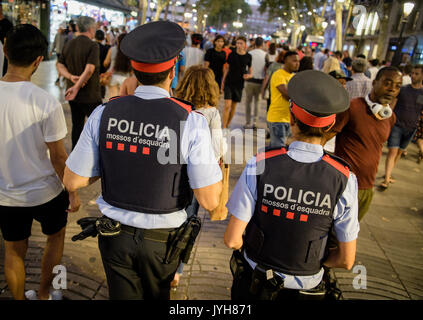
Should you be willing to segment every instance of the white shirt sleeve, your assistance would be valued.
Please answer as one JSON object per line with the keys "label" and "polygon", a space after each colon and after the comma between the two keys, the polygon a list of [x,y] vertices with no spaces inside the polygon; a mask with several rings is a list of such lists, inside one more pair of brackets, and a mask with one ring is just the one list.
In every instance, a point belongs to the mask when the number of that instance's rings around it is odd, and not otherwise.
{"label": "white shirt sleeve", "polygon": [[54,101],[55,104],[53,108],[48,108],[47,112],[44,113],[41,123],[44,140],[46,142],[53,142],[58,141],[66,137],[67,132],[67,128],[63,110],[61,105],[58,101]]}

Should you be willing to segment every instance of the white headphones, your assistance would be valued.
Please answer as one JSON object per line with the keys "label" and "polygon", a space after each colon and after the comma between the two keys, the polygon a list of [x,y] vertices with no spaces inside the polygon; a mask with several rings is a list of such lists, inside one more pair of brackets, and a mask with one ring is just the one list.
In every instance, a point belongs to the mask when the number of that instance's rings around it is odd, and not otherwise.
{"label": "white headphones", "polygon": [[382,105],[378,103],[372,102],[369,97],[369,95],[368,95],[364,97],[366,102],[370,109],[377,119],[382,120],[390,118],[392,115],[392,110],[389,105]]}

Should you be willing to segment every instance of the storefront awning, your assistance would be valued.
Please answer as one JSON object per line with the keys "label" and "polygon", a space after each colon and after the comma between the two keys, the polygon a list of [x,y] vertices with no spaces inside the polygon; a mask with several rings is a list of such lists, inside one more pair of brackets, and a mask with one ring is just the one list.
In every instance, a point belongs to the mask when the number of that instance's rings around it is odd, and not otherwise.
{"label": "storefront awning", "polygon": [[77,0],[88,4],[90,4],[95,5],[101,7],[117,10],[130,13],[129,12],[133,10],[129,7],[124,5],[122,0]]}

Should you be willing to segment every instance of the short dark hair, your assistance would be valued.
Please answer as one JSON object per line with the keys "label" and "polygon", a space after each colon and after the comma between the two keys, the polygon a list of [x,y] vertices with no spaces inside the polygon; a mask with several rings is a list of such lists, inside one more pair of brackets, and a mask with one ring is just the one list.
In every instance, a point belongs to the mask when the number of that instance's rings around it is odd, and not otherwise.
{"label": "short dark hair", "polygon": [[417,64],[413,66],[412,69],[420,69],[423,74],[423,64]]}
{"label": "short dark hair", "polygon": [[342,58],[342,54],[341,51],[337,51],[333,54],[336,54],[334,55],[340,58]]}
{"label": "short dark hair", "polygon": [[162,83],[168,76],[173,67],[170,68],[170,69],[163,71],[159,73],[147,73],[139,71],[134,69],[134,74],[138,81],[143,85],[156,85]]}
{"label": "short dark hair", "polygon": [[268,51],[269,54],[274,55],[276,54],[276,43],[272,42],[273,43],[270,43]]}
{"label": "short dark hair", "polygon": [[384,73],[389,72],[396,72],[401,73],[400,71],[397,67],[393,66],[388,66],[390,67],[384,67],[379,70],[376,75],[375,80],[380,80]]}
{"label": "short dark hair", "polygon": [[361,58],[366,59],[366,56],[363,54],[359,54],[355,57],[357,58]]}
{"label": "short dark hair", "polygon": [[201,43],[203,41],[203,37],[202,35],[198,33],[195,33],[191,35],[191,38],[192,44],[196,45]]}
{"label": "short dark hair", "polygon": [[225,38],[221,35],[217,35],[213,41],[214,46],[216,42],[216,41],[220,39],[222,39],[226,45],[226,43]]}
{"label": "short dark hair", "polygon": [[308,70],[313,70],[313,58],[309,56],[304,56],[300,61],[300,65],[298,71],[298,72]]}
{"label": "short dark hair", "polygon": [[255,45],[258,47],[262,46],[264,42],[263,38],[261,37],[257,37],[255,40]]}
{"label": "short dark hair", "polygon": [[370,59],[370,64],[375,67],[378,66],[379,62],[379,60],[377,59],[372,59],[371,61]]}
{"label": "short dark hair", "polygon": [[97,30],[95,34],[95,39],[99,41],[103,41],[105,39],[105,35],[103,31],[101,30]]}
{"label": "short dark hair", "polygon": [[246,43],[247,43],[247,39],[243,36],[238,36],[236,39],[236,41],[241,40],[245,42]]}
{"label": "short dark hair", "polygon": [[297,55],[299,54],[295,51],[288,51],[284,54],[283,61],[284,63],[286,59],[287,58],[290,56]]}
{"label": "short dark hair", "polygon": [[11,29],[6,36],[5,51],[8,57],[9,62],[13,65],[22,67],[26,67],[30,65],[40,56],[46,56],[48,48],[48,42],[46,38],[39,29],[30,24],[20,24]]}

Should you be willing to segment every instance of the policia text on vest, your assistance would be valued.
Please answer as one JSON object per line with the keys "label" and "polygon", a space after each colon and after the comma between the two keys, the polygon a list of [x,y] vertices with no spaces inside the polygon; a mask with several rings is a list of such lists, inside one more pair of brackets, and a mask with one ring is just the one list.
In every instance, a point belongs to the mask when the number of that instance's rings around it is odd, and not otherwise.
{"label": "policia text on vest", "polygon": [[[283,186],[278,186],[276,187],[270,184],[265,184],[263,194],[264,198],[269,193],[274,195],[277,200],[290,202],[289,203],[269,200],[265,198],[262,199],[262,204],[277,207],[283,209],[302,212],[309,214],[330,215],[331,203],[330,195],[328,194],[323,195],[319,192],[316,193],[312,191],[300,189],[296,190],[292,188],[287,188]],[[322,208],[321,209],[306,207],[311,205]],[[306,205],[305,207],[300,204]],[[327,210],[323,208],[325,206]]]}
{"label": "policia text on vest", "polygon": [[[151,146],[155,146],[162,147],[168,149],[170,148],[169,142],[170,140],[170,135],[169,128],[165,125],[162,129],[160,125],[156,125],[149,123],[146,124],[142,122],[137,123],[134,121],[128,121],[123,119],[119,120],[115,118],[109,118],[107,129],[107,132],[110,132],[113,127],[117,128],[120,134],[106,133],[106,139],[111,140],[129,142],[136,144],[141,144]],[[143,137],[152,138],[156,140],[143,138]],[[125,135],[127,134],[132,136]],[[165,138],[167,141],[166,143]]]}

